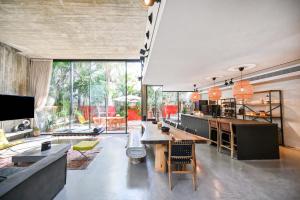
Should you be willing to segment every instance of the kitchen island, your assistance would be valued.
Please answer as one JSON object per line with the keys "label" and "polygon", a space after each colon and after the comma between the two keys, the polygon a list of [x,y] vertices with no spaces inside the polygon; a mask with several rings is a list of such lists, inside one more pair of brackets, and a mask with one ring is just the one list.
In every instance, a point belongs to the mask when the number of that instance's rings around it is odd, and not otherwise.
{"label": "kitchen island", "polygon": [[279,159],[278,129],[277,124],[270,123],[251,120],[232,119],[220,118],[213,118],[210,116],[197,116],[186,114],[181,114],[181,125],[187,128],[195,130],[196,134],[203,137],[208,138],[208,119],[221,120],[225,122],[232,122],[233,131],[236,137],[237,159],[242,160],[270,159]]}

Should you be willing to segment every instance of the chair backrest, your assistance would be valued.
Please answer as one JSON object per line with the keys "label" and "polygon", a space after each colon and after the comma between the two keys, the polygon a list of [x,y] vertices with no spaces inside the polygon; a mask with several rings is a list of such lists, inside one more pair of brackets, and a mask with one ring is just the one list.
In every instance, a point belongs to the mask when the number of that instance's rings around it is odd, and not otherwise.
{"label": "chair backrest", "polygon": [[186,128],[185,131],[189,133],[196,134],[196,131],[194,129]]}
{"label": "chair backrest", "polygon": [[193,149],[194,151],[194,146],[193,148],[194,142],[192,141],[172,141],[172,139],[169,143],[169,154],[170,158],[178,158],[178,157],[182,158],[186,157],[187,158],[192,158],[194,154]]}
{"label": "chair backrest", "polygon": [[232,123],[230,122],[225,122],[219,121],[219,128],[221,132],[230,133],[232,133]]}
{"label": "chair backrest", "polygon": [[177,125],[177,129],[182,130],[183,130],[184,132],[185,128],[183,125],[179,124]]}
{"label": "chair backrest", "polygon": [[208,121],[209,125],[209,127],[214,129],[218,129],[218,121],[213,119],[209,119]]}
{"label": "chair backrest", "polygon": [[174,127],[176,127],[176,123],[172,122],[170,122],[170,125]]}

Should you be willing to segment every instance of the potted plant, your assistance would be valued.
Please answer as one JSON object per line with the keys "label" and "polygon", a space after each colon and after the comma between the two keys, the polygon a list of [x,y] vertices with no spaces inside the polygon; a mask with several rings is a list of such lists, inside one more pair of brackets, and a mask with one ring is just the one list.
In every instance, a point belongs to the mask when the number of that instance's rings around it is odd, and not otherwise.
{"label": "potted plant", "polygon": [[38,127],[34,127],[33,130],[33,136],[36,137],[40,136],[40,132],[41,133],[39,128]]}

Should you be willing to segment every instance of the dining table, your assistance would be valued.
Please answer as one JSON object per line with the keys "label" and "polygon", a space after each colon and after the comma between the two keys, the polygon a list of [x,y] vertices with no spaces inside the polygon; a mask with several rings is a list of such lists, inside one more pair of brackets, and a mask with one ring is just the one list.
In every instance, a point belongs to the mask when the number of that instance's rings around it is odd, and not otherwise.
{"label": "dining table", "polygon": [[167,145],[168,147],[170,141],[172,140],[177,141],[191,141],[195,143],[196,144],[200,144],[207,143],[209,140],[206,138],[196,135],[187,132],[176,128],[171,126],[165,123],[161,124],[170,128],[169,132],[167,133],[161,131],[157,124],[154,124],[150,121],[143,121],[142,124],[143,134],[141,139],[141,143],[146,145],[150,145],[153,146],[155,157],[155,170],[158,172],[163,172],[163,174],[166,170],[166,163],[165,152],[167,152]]}

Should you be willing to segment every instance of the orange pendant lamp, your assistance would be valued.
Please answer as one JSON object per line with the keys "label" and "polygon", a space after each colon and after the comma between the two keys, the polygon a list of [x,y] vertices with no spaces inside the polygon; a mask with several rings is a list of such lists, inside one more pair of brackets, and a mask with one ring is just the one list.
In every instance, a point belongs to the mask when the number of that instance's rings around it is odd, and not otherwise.
{"label": "orange pendant lamp", "polygon": [[216,101],[220,99],[222,95],[222,93],[219,87],[217,86],[215,86],[215,83],[216,77],[211,78],[213,79],[214,83],[214,86],[212,87],[208,90],[208,94],[209,100]]}
{"label": "orange pendant lamp", "polygon": [[250,81],[242,79],[242,73],[244,69],[244,67],[240,67],[239,70],[241,73],[241,80],[235,83],[233,87],[233,96],[238,100],[244,100],[252,98],[254,89],[253,90],[253,85],[250,84]]}
{"label": "orange pendant lamp", "polygon": [[194,91],[191,95],[191,97],[190,97],[192,102],[196,102],[200,100],[201,97],[197,89],[196,88],[196,84],[194,84]]}

